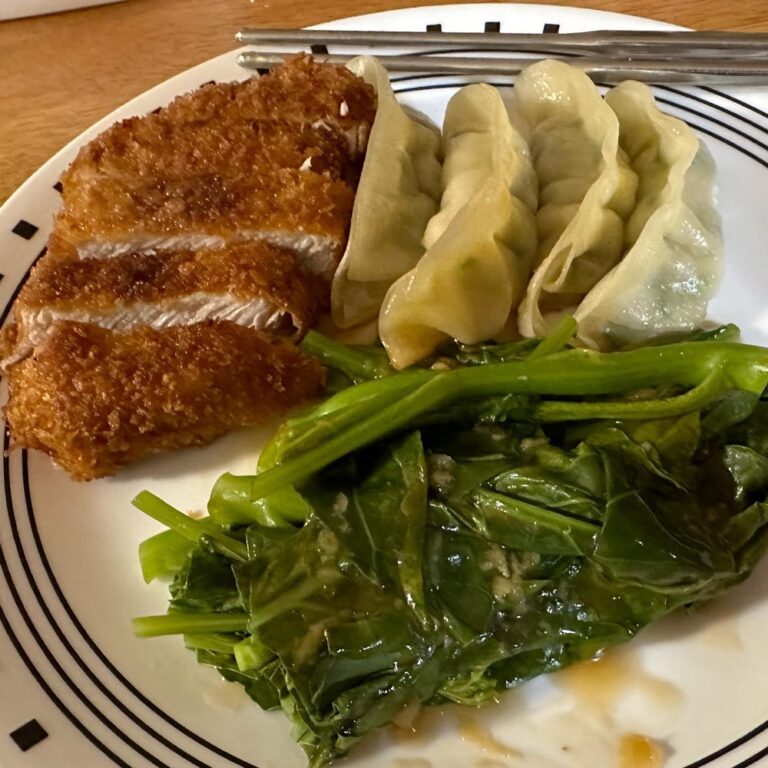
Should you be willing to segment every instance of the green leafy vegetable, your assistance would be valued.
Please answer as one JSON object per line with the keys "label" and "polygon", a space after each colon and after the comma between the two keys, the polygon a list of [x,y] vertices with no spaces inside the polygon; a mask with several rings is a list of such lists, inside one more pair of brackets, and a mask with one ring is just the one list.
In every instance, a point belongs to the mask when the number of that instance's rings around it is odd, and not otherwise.
{"label": "green leafy vegetable", "polygon": [[768,542],[768,403],[760,399],[768,381],[768,350],[733,343],[730,327],[697,338],[609,354],[562,348],[574,330],[567,321],[547,340],[455,348],[433,368],[393,373],[375,350],[353,350],[311,334],[304,345],[355,383],[285,422],[268,445],[256,476],[222,476],[212,491],[208,518],[194,521],[145,491],[134,504],[172,529],[141,545],[144,579],[173,574],[169,614],[135,619],[138,635],[181,634],[200,660],[240,686],[264,709],[282,708],[312,766],[322,766],[410,706],[452,701],[476,706],[494,699],[501,691],[632,638],[640,629],[678,607],[713,597],[748,576]]}
{"label": "green leafy vegetable", "polygon": [[195,542],[171,530],[165,530],[142,542],[139,548],[139,556],[142,573],[145,582],[149,583],[155,579],[170,578],[181,569],[194,546]]}

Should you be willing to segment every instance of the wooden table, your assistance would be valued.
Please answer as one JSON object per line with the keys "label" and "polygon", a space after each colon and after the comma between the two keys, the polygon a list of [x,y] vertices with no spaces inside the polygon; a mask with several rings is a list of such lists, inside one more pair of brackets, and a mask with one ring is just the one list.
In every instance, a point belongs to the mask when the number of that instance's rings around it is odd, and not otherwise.
{"label": "wooden table", "polygon": [[[233,32],[244,25],[298,27],[347,16],[416,5],[435,4],[432,0],[233,0],[127,0],[123,3],[0,23],[0,204],[39,166],[66,143],[99,118],[146,89],[183,70],[234,47]],[[640,15],[695,28],[768,31],[767,0],[557,0],[557,4],[585,6]]]}

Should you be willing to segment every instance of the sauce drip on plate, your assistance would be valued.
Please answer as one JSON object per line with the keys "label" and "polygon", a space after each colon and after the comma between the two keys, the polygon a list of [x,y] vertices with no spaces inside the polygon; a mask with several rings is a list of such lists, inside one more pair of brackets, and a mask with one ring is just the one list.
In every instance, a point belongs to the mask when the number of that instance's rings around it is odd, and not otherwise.
{"label": "sauce drip on plate", "polygon": [[459,734],[463,740],[479,746],[484,752],[506,758],[516,758],[521,756],[520,752],[495,738],[491,732],[479,724],[474,718],[465,716],[459,721]]}
{"label": "sauce drip on plate", "polygon": [[408,706],[392,724],[388,730],[392,738],[398,742],[415,744],[424,742],[438,735],[439,731],[453,719],[449,716],[449,707],[433,706],[421,706],[416,703]]}
{"label": "sauce drip on plate", "polygon": [[663,751],[650,739],[639,734],[624,734],[619,741],[618,760],[618,768],[660,768],[665,762]]}
{"label": "sauce drip on plate", "polygon": [[609,714],[618,700],[624,695],[637,691],[642,692],[654,706],[674,707],[680,704],[682,693],[676,686],[644,671],[634,656],[623,650],[614,650],[606,653],[598,659],[576,663],[558,674],[557,679],[563,687],[578,699],[579,703]]}
{"label": "sauce drip on plate", "polygon": [[424,758],[398,758],[392,763],[392,768],[433,768],[432,763],[428,760]]}

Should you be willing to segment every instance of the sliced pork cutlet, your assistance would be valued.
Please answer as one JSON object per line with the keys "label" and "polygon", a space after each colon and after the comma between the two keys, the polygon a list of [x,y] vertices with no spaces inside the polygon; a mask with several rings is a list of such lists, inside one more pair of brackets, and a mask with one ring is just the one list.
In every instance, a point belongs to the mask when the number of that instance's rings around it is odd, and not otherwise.
{"label": "sliced pork cutlet", "polygon": [[274,342],[258,331],[226,321],[213,321],[158,330],[141,326],[123,334],[91,324],[59,322],[31,356],[11,369],[6,417],[16,445],[45,451],[77,480],[88,480],[112,474],[119,466],[151,454],[187,446],[203,444],[233,428],[256,424],[285,412],[287,408],[320,394],[323,386],[323,368],[288,342]]}
{"label": "sliced pork cutlet", "polygon": [[128,331],[142,324],[157,329],[180,325],[188,325],[210,319],[227,320],[277,336],[296,339],[315,323],[319,311],[328,299],[327,283],[307,276],[301,269],[294,254],[261,241],[248,242],[214,250],[176,251],[165,254],[126,255],[106,260],[80,260],[69,245],[52,237],[47,253],[36,266],[14,304],[12,321],[16,324],[12,349],[6,350],[5,368],[30,355],[60,321],[87,322],[118,331]]}
{"label": "sliced pork cutlet", "polygon": [[174,121],[209,120],[226,115],[228,119],[244,118],[254,120],[279,118],[298,123],[307,123],[317,127],[334,127],[346,136],[350,154],[353,158],[364,153],[375,114],[375,96],[372,88],[344,67],[321,63],[305,53],[287,59],[283,65],[276,67],[264,76],[234,83],[208,84],[194,92],[178,97],[165,108],[165,114]]}
{"label": "sliced pork cutlet", "polygon": [[277,121],[232,124],[196,123],[178,125],[166,120],[135,118],[118,124],[86,147],[63,177],[63,208],[57,218],[55,232],[75,246],[82,257],[103,258],[135,252],[224,246],[229,243],[260,239],[294,249],[309,272],[332,275],[345,239],[354,199],[354,187],[343,178],[349,164],[341,135]]}
{"label": "sliced pork cutlet", "polygon": [[[156,114],[117,123],[83,149],[62,178],[64,207],[57,219],[56,232],[75,246],[81,257],[105,258],[128,252],[221,246],[227,243],[260,238],[296,251],[309,271],[331,277],[345,242],[361,160],[359,154],[375,113],[372,89],[347,70],[299,58],[266,76],[245,83],[212,85],[180,98]],[[359,138],[349,142],[352,129]]]}

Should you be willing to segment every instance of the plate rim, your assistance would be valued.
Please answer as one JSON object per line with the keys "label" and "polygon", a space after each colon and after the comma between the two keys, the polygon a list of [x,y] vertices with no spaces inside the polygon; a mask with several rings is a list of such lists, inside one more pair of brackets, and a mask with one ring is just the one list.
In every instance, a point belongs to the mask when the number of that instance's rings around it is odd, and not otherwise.
{"label": "plate rim", "polygon": [[[20,198],[30,190],[35,188],[47,174],[57,170],[63,161],[109,124],[132,112],[135,105],[145,102],[154,92],[171,88],[176,80],[187,79],[193,72],[206,70],[235,56],[238,48],[207,60],[173,76],[131,99],[96,122],[55,153],[23,182],[0,207],[0,218],[16,206]],[[319,29],[332,29],[343,23],[352,23],[364,20],[371,21],[383,16],[394,16],[403,17],[415,11],[438,15],[445,10],[471,9],[475,12],[480,8],[499,14],[513,13],[522,4],[506,4],[502,6],[488,3],[476,4],[457,3],[434,6],[420,6],[341,18],[313,26]],[[521,6],[532,11],[554,15],[564,10],[576,14],[586,13],[645,22],[649,22],[648,26],[684,29],[675,25],[653,19],[608,11],[567,6],[533,4]],[[685,768],[699,768],[726,753],[721,750],[707,758],[690,764]],[[9,300],[0,323],[4,320],[15,297],[15,293]],[[10,481],[7,463],[4,474],[7,485]],[[768,128],[754,126],[768,134]],[[768,748],[755,757],[761,757],[768,752]],[[16,293],[24,282],[24,277],[18,284]],[[739,763],[739,768],[754,762]],[[6,487],[7,500],[10,497],[10,489]],[[748,108],[757,109],[747,103],[742,104]],[[235,763],[252,767],[252,763]],[[761,115],[768,118],[768,113],[760,111]],[[768,163],[758,159],[767,169]],[[763,726],[768,727],[768,720]]]}

